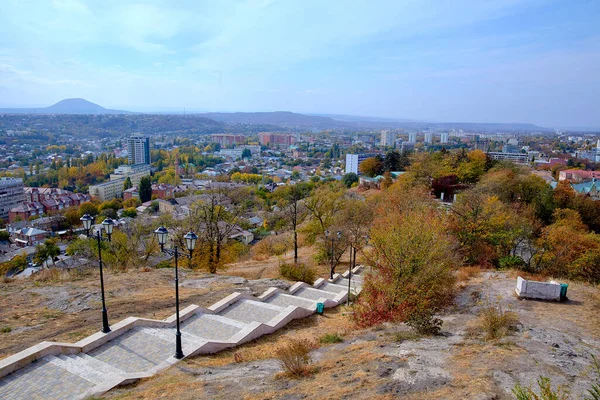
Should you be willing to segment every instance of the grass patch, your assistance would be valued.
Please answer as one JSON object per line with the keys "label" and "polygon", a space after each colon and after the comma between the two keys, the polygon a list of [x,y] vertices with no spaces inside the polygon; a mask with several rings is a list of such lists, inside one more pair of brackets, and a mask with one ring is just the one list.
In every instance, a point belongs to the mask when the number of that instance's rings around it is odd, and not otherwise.
{"label": "grass patch", "polygon": [[10,333],[12,330],[13,329],[9,326],[5,326],[0,329],[1,334],[2,333]]}
{"label": "grass patch", "polygon": [[306,265],[301,263],[296,264],[292,263],[284,263],[280,265],[279,270],[281,276],[290,280],[295,281],[302,281],[312,285],[315,280],[316,276],[315,270]]}
{"label": "grass patch", "polygon": [[329,344],[340,343],[344,341],[342,337],[336,333],[329,333],[320,337],[319,342],[323,344]]}
{"label": "grass patch", "polygon": [[57,310],[48,309],[43,312],[42,311],[42,316],[47,319],[55,319],[60,317],[60,316],[64,313],[58,310]]}
{"label": "grass patch", "polygon": [[408,330],[410,331],[401,331],[395,332],[391,334],[391,338],[393,342],[401,343],[405,341],[419,340],[419,339],[423,337],[423,335],[413,330]]}

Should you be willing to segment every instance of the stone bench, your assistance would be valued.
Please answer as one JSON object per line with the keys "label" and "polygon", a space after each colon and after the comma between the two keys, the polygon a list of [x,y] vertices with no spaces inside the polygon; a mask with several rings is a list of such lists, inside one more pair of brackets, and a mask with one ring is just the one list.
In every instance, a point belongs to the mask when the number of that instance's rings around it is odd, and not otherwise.
{"label": "stone bench", "polygon": [[518,277],[515,291],[519,298],[541,299],[542,300],[559,301],[563,300],[561,297],[561,284],[553,281],[549,282],[543,282],[528,280]]}

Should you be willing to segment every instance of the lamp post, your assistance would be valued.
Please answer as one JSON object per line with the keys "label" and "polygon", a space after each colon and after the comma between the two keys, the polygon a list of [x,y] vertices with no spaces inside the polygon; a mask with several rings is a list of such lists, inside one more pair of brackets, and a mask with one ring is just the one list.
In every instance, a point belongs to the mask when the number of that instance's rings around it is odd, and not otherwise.
{"label": "lamp post", "polygon": [[154,231],[158,239],[161,248],[161,252],[174,256],[175,262],[175,270],[176,316],[176,347],[175,358],[180,359],[184,357],[182,349],[179,312],[178,267],[178,260],[180,254],[191,259],[193,250],[194,250],[198,237],[194,232],[188,232],[184,237],[188,253],[181,253],[177,246],[174,246],[173,249],[166,249],[164,246],[168,238],[169,231],[165,227],[161,226]]}
{"label": "lamp post", "polygon": [[[100,274],[102,309],[102,333],[109,333],[111,330],[108,322],[108,318],[105,299],[105,295],[103,273],[103,266],[101,250],[101,241],[109,241],[110,243],[114,225],[113,219],[107,218],[102,223],[102,225],[107,234],[107,238],[103,237],[99,229],[97,232],[96,237],[98,248],[98,257]],[[86,231],[86,236],[91,239],[90,231],[94,218],[87,213],[80,218]]]}
{"label": "lamp post", "polygon": [[338,230],[335,237],[334,234],[333,236],[329,230],[324,231],[326,238],[329,238],[331,235],[331,256],[330,263],[331,261],[330,268],[330,279],[333,279],[334,271],[334,241],[337,235],[337,237],[338,241],[342,236],[342,232]]}
{"label": "lamp post", "polygon": [[[351,259],[349,268],[348,281],[348,286],[347,305],[351,304],[350,303],[351,287],[351,283],[353,268],[355,266],[356,260],[356,254],[358,249],[355,246],[351,245],[350,248],[350,259]],[[369,240],[369,236],[365,235],[364,237],[365,241],[365,245],[367,245]]]}

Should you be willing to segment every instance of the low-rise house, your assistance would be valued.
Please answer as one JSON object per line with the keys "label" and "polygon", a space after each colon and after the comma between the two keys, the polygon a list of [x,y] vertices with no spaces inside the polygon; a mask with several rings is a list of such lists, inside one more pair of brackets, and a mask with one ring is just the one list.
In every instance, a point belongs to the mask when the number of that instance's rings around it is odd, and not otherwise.
{"label": "low-rise house", "polygon": [[34,246],[42,242],[49,236],[49,232],[35,228],[31,227],[26,227],[18,230],[14,232],[14,239],[16,244],[21,247]]}
{"label": "low-rise house", "polygon": [[591,181],[592,179],[596,179],[600,178],[600,171],[590,171],[574,169],[570,169],[566,170],[559,171],[559,181],[566,180],[579,183],[587,181]]}
{"label": "low-rise house", "polygon": [[172,185],[164,183],[160,183],[162,184],[156,184],[152,185],[152,196],[153,196],[160,199],[166,199],[174,197],[174,195],[176,187]]}

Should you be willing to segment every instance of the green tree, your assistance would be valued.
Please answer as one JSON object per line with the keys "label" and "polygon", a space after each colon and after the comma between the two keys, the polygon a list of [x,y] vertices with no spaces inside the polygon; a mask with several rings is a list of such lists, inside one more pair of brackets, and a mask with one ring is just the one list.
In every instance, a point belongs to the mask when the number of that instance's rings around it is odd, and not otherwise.
{"label": "green tree", "polygon": [[146,202],[151,200],[152,194],[152,190],[151,179],[148,175],[147,177],[143,177],[140,179],[139,192],[140,199],[142,203]]}
{"label": "green tree", "polygon": [[251,151],[247,148],[244,148],[242,152],[242,158],[244,159],[248,159],[252,157]]}
{"label": "green tree", "polygon": [[123,189],[126,190],[132,188],[133,186],[132,182],[129,176],[125,178],[124,185]]}
{"label": "green tree", "polygon": [[355,183],[359,181],[359,178],[357,174],[352,172],[345,174],[342,178],[342,182],[349,188]]}
{"label": "green tree", "polygon": [[81,204],[80,205],[78,209],[80,217],[84,215],[84,214],[88,214],[93,217],[94,216],[98,215],[99,211],[97,206],[94,203],[90,202],[85,202]]}

